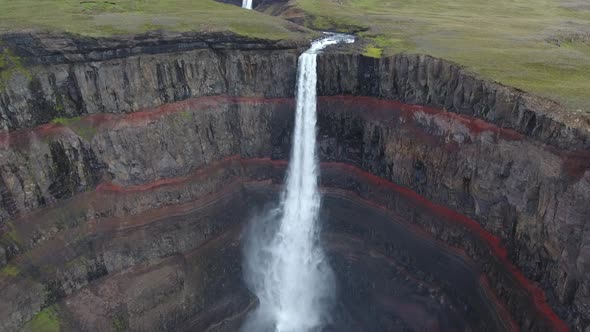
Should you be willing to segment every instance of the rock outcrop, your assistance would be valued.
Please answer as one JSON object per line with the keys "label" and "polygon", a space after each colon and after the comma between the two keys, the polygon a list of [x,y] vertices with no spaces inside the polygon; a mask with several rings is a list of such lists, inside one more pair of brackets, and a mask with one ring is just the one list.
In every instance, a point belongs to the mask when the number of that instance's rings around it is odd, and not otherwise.
{"label": "rock outcrop", "polygon": [[403,54],[377,59],[355,54],[326,54],[319,57],[318,91],[319,95],[349,95],[368,96],[396,100],[406,103],[423,105],[477,118],[504,128],[513,129],[531,138],[566,149],[588,149],[590,145],[590,115],[563,110],[557,103],[508,87],[476,77],[457,64],[425,55]]}
{"label": "rock outcrop", "polygon": [[217,95],[260,97],[284,97],[293,96],[297,66],[298,45],[293,44],[246,39],[228,35],[179,34],[170,36],[155,34],[120,40],[80,40],[65,36],[41,35],[11,35],[2,37],[2,42],[22,61],[23,69],[14,71],[2,85],[0,91],[0,129],[11,130],[36,126],[60,117],[74,117],[88,114],[105,113],[128,113],[190,98]]}

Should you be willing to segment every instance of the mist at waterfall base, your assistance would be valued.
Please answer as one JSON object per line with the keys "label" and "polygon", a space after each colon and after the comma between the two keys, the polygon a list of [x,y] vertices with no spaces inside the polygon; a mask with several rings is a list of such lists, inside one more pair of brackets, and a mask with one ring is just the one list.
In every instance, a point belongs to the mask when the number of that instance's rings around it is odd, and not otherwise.
{"label": "mist at waterfall base", "polygon": [[242,3],[242,8],[249,9],[251,10],[252,8],[252,4],[253,0],[243,0]]}
{"label": "mist at waterfall base", "polygon": [[321,197],[318,188],[318,162],[316,154],[316,112],[317,54],[327,46],[343,42],[350,43],[354,42],[354,37],[338,34],[332,34],[313,43],[310,49],[299,57],[297,86],[295,123],[292,148],[285,188],[282,193],[280,203],[252,221],[246,237],[244,266],[245,280],[249,288],[258,298],[259,304],[256,310],[250,314],[242,328],[246,332],[262,331],[291,332],[321,331],[322,327],[330,323],[330,314],[335,298],[335,278],[320,243],[320,229],[318,223]]}

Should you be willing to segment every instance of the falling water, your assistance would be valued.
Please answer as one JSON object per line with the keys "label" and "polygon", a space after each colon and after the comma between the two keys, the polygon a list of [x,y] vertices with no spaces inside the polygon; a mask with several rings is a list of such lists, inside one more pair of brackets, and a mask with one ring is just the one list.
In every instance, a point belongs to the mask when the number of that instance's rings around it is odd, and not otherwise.
{"label": "falling water", "polygon": [[242,8],[249,9],[251,10],[252,8],[252,4],[253,0],[242,0]]}
{"label": "falling water", "polygon": [[320,194],[318,190],[318,162],[316,154],[316,84],[317,80],[316,65],[317,54],[328,45],[344,42],[350,43],[355,40],[350,36],[334,34],[313,43],[310,49],[301,55],[299,59],[296,114],[291,155],[285,189],[282,194],[280,206],[252,225],[245,250],[246,258],[245,268],[247,284],[259,299],[259,307],[249,318],[242,330],[249,331],[304,332],[320,330],[329,320],[329,308],[334,296],[334,278],[319,242],[319,229],[317,224],[320,205]]}

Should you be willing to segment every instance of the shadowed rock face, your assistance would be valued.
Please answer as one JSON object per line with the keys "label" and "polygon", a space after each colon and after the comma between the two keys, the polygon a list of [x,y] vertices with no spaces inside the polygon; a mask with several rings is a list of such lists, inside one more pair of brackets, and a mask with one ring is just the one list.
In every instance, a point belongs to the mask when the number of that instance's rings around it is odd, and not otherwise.
{"label": "shadowed rock face", "polygon": [[[240,231],[252,215],[270,202],[276,202],[286,163],[261,159],[241,160],[231,159],[186,180],[147,188],[120,189],[106,188],[91,194],[96,196],[66,203],[79,207],[101,200],[107,209],[118,203],[125,205],[172,193],[192,192],[192,198],[188,203],[149,209],[134,216],[104,218],[71,226],[59,239],[49,240],[12,261],[19,266],[20,275],[31,275],[32,279],[16,276],[4,279],[3,290],[8,304],[45,298],[53,304],[63,326],[74,329],[107,329],[114,324],[124,324],[133,330],[202,330],[206,327],[231,331],[256,304],[244,287],[241,272]],[[468,327],[479,330],[515,330],[517,325],[534,330],[552,330],[554,322],[548,317],[539,314],[530,294],[501,259],[493,254],[494,245],[476,231],[469,230],[477,223],[465,224],[444,208],[416,200],[420,197],[392,184],[386,184],[357,168],[342,164],[323,163],[322,172],[324,242],[339,278],[340,300],[332,329],[340,331],[344,326],[361,329],[386,328],[424,328],[437,326],[443,330]],[[58,211],[49,208],[43,215],[55,216]],[[1,312],[15,312],[9,304]],[[15,321],[3,320],[6,329]],[[109,214],[106,210],[101,211],[95,206],[97,214]],[[504,290],[499,298],[495,288]],[[512,306],[521,308],[511,313]]]}
{"label": "shadowed rock face", "polygon": [[[188,330],[233,331],[257,302],[242,284],[240,238],[251,212],[274,200],[283,180],[291,140],[297,49],[255,41],[205,41],[194,36],[180,36],[185,41],[159,45],[147,42],[133,49],[129,40],[98,44],[80,42],[61,52],[47,49],[41,40],[14,39],[36,69],[30,82],[17,74],[0,92],[0,123],[11,131],[0,132],[0,330],[16,330],[45,307],[55,311],[62,326],[74,329]],[[430,57],[405,55],[379,60],[352,55],[323,54],[319,60],[318,146],[322,164],[324,242],[339,277],[340,297],[332,330],[354,329],[529,330],[564,330],[563,318],[572,329],[582,331],[590,324],[587,217],[590,213],[590,153],[583,119],[577,122],[552,109],[556,105],[514,90],[473,78],[454,65]],[[47,123],[52,116],[81,116],[77,119]],[[433,106],[411,106],[394,100]]]}

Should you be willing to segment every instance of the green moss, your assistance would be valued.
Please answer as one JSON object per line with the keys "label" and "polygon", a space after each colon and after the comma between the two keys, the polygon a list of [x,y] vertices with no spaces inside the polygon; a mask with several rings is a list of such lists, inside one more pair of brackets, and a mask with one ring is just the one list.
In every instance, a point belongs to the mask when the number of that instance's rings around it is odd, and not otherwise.
{"label": "green moss", "polygon": [[129,327],[129,323],[127,318],[123,314],[119,314],[114,317],[113,326],[114,331],[118,332],[122,332],[127,331]]}
{"label": "green moss", "polygon": [[81,122],[82,118],[80,116],[76,117],[69,118],[61,117],[55,118],[50,122],[71,128],[76,134],[84,139],[84,140],[89,141],[97,134],[97,130],[92,124],[82,121]]}
{"label": "green moss", "polygon": [[18,245],[21,241],[20,237],[15,227],[12,223],[7,223],[6,226],[9,230],[10,231],[5,232],[0,239],[0,242],[4,244],[11,245]]}
{"label": "green moss", "polygon": [[7,69],[8,65],[8,58],[4,51],[0,55],[0,71]]}
{"label": "green moss", "polygon": [[13,277],[17,276],[20,272],[20,270],[18,267],[11,264],[8,264],[0,270],[0,276],[4,276]]}
{"label": "green moss", "polygon": [[192,112],[188,110],[184,110],[179,113],[183,120],[188,120],[192,119]]}
{"label": "green moss", "polygon": [[14,228],[9,231],[10,232],[5,233],[5,234],[9,239],[15,243],[20,243],[20,237],[18,234],[17,230]]}
{"label": "green moss", "polygon": [[60,332],[60,321],[57,313],[54,307],[49,307],[42,310],[33,317],[33,319],[26,323],[24,327],[24,331],[39,332]]}
{"label": "green moss", "polygon": [[55,109],[58,113],[62,113],[65,111],[65,107],[63,103],[63,99],[62,99],[61,95],[58,94],[56,97]]}
{"label": "green moss", "polygon": [[363,55],[368,57],[379,58],[382,56],[383,50],[384,49],[376,47],[371,46],[367,47],[363,53]]}
{"label": "green moss", "polygon": [[64,126],[68,126],[81,120],[81,118],[79,115],[78,117],[74,117],[70,118],[62,117],[54,118],[51,122],[55,124],[63,125]]}
{"label": "green moss", "polygon": [[17,56],[8,48],[4,47],[0,43],[0,89],[4,88],[7,83],[15,74],[19,74],[23,75],[26,79],[31,80],[31,74],[28,69],[23,66],[21,58]]}
{"label": "green moss", "polygon": [[96,134],[98,130],[94,127],[90,125],[80,125],[82,126],[77,126],[72,129],[81,137],[86,141],[91,141]]}

